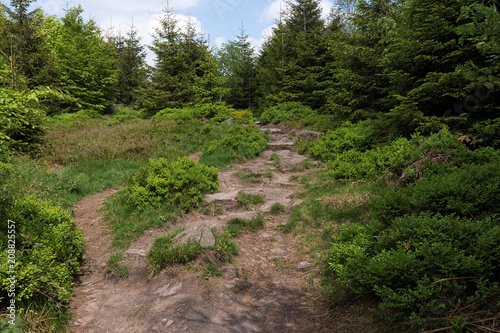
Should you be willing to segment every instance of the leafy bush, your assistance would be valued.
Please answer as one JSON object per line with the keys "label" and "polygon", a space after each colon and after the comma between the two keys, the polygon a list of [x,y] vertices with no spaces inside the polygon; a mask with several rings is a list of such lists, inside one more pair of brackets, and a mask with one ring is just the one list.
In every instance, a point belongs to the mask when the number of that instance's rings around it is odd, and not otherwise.
{"label": "leafy bush", "polygon": [[[83,238],[74,221],[67,212],[58,207],[51,206],[48,202],[40,201],[33,197],[28,196],[15,201],[13,205],[8,211],[8,218],[15,221],[16,231],[16,265],[14,270],[17,271],[16,278],[16,300],[23,304],[28,305],[32,300],[41,298],[47,300],[51,299],[61,303],[66,303],[70,299],[73,280],[73,274],[79,270],[79,260],[82,254]],[[9,284],[7,271],[12,271],[5,260],[0,264],[0,298],[6,298]],[[0,236],[0,247],[2,255],[5,259],[8,251],[7,234]],[[7,230],[7,220],[1,220],[0,225],[1,230]]]}
{"label": "leafy bush", "polygon": [[43,123],[44,113],[39,109],[38,97],[49,93],[50,89],[46,88],[36,91],[20,92],[5,88],[0,88],[0,144],[6,144],[17,150],[24,151],[34,150],[41,141],[45,132],[45,128]]}
{"label": "leafy bush", "polygon": [[479,221],[451,216],[421,214],[393,219],[386,225],[379,223],[343,225],[339,234],[335,236],[328,256],[328,270],[337,285],[350,292],[361,294],[367,293],[376,295],[380,300],[379,308],[384,309],[395,310],[393,319],[405,319],[409,314],[414,319],[425,317],[445,317],[443,313],[456,308],[463,308],[474,303],[483,301],[485,296],[491,296],[495,290],[499,292],[498,277],[500,262],[498,255],[500,240],[500,227],[496,218],[490,218]]}
{"label": "leafy bush", "polygon": [[377,133],[372,122],[367,120],[354,124],[348,121],[344,122],[341,127],[335,130],[329,131],[324,135],[321,138],[310,150],[312,156],[323,161],[327,161],[337,159],[338,155],[348,150],[355,149],[361,152],[363,152],[371,148],[375,142]]}
{"label": "leafy bush", "polygon": [[391,171],[395,171],[402,168],[409,163],[412,153],[418,148],[415,143],[404,138],[401,138],[394,141],[389,146],[379,147],[363,152],[357,149],[348,150],[341,153],[327,163],[330,175],[338,179],[365,178],[375,177],[387,173]]}
{"label": "leafy bush", "polygon": [[212,123],[220,123],[230,118],[233,118],[235,122],[240,124],[243,123],[247,124],[255,122],[254,121],[251,111],[238,111],[228,106],[224,103],[205,103],[189,107],[181,108],[167,108],[160,111],[151,118],[153,119],[162,120],[173,120],[180,124],[184,124],[188,122],[192,122],[193,120],[210,119]]}
{"label": "leafy bush", "polygon": [[245,158],[249,159],[257,156],[267,148],[267,143],[262,134],[257,128],[256,126],[248,126],[244,127],[240,126],[232,126],[228,128],[227,135],[220,139],[209,142],[205,149],[202,150],[202,154],[200,158],[200,163],[212,166],[221,166],[233,160],[240,158]]}
{"label": "leafy bush", "polygon": [[219,182],[217,169],[193,161],[186,157],[177,158],[177,161],[169,163],[164,158],[156,159],[150,159],[148,165],[140,169],[136,174],[129,178],[127,191],[130,199],[134,202],[136,206],[142,209],[149,205],[156,206],[163,202],[177,205],[184,209],[188,209],[196,207],[201,203],[205,194],[212,193],[218,188]]}
{"label": "leafy bush", "polygon": [[474,216],[478,218],[500,212],[500,163],[493,162],[482,165],[473,164],[466,166],[450,168],[443,166],[444,171],[420,179],[413,184],[409,184],[406,188],[389,190],[379,197],[374,198],[372,202],[375,216],[385,220],[417,212],[438,212],[442,214],[454,214],[466,217]]}
{"label": "leafy bush", "polygon": [[263,125],[270,123],[279,124],[288,121],[297,121],[305,118],[316,113],[309,106],[305,106],[298,102],[286,102],[277,105],[266,110],[261,116],[260,120]]}

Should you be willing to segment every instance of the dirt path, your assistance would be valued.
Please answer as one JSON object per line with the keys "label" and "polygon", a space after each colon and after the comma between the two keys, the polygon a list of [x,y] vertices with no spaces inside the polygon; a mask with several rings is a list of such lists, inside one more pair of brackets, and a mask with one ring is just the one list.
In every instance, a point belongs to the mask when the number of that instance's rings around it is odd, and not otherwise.
{"label": "dirt path", "polygon": [[[74,315],[73,332],[218,332],[317,332],[324,331],[319,323],[322,311],[313,274],[315,270],[297,250],[294,237],[281,232],[275,228],[288,220],[292,206],[300,202],[298,195],[300,186],[292,180],[312,170],[299,171],[306,158],[291,150],[292,138],[287,129],[268,127],[263,129],[273,137],[270,149],[254,160],[233,166],[218,175],[221,181],[219,194],[207,196],[206,201],[219,208],[219,216],[206,215],[196,212],[183,216],[177,224],[189,226],[201,221],[211,227],[222,229],[229,218],[237,214],[255,214],[259,211],[266,212],[273,203],[280,202],[286,211],[279,215],[265,214],[266,224],[264,228],[255,233],[245,234],[236,239],[241,251],[232,264],[221,267],[225,277],[203,277],[202,273],[180,267],[169,268],[153,277],[148,274],[145,256],[154,238],[167,231],[158,229],[146,231],[145,235],[131,245],[124,262],[129,267],[130,275],[127,279],[106,276],[104,270],[106,261],[109,256],[109,232],[101,216],[97,211],[106,197],[118,190],[111,190],[82,200],[76,207],[75,219],[86,236],[86,259],[78,281],[75,285],[71,308]],[[266,202],[247,211],[237,207],[234,197],[241,190],[247,193],[265,195]],[[254,184],[242,183],[234,174],[241,169],[249,169],[255,172],[273,171],[273,179],[263,178],[262,182]],[[282,169],[286,170],[295,167],[294,171],[282,172],[276,169],[270,158],[273,151],[279,155]]]}

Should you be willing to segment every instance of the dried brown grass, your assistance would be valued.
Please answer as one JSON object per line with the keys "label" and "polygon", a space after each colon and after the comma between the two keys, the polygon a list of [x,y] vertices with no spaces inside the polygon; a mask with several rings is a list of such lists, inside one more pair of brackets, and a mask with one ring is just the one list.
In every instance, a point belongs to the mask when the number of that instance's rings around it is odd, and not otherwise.
{"label": "dried brown grass", "polygon": [[101,161],[106,160],[129,159],[137,160],[146,157],[159,146],[168,144],[168,134],[173,125],[171,121],[141,121],[130,123],[125,123],[109,126],[93,120],[84,120],[77,127],[55,130],[48,133],[45,138],[45,142],[40,149],[41,154],[49,165],[66,165],[91,160]]}

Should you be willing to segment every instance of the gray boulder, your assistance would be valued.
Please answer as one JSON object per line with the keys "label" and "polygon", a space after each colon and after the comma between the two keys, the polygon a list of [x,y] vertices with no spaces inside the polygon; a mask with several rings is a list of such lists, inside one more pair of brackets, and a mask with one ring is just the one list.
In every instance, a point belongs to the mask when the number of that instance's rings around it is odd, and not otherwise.
{"label": "gray boulder", "polygon": [[317,140],[321,138],[321,133],[312,131],[305,130],[300,132],[299,131],[298,136],[301,138],[312,140]]}

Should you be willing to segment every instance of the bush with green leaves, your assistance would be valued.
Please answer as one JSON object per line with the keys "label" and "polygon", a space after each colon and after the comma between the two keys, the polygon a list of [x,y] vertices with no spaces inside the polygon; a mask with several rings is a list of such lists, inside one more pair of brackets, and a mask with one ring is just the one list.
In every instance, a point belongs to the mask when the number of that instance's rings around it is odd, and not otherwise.
{"label": "bush with green leaves", "polygon": [[[9,285],[8,277],[10,277],[9,271],[16,271],[16,294],[15,299],[22,305],[27,306],[36,299],[40,299],[63,304],[69,301],[73,280],[73,274],[79,270],[79,263],[83,249],[83,237],[69,213],[60,208],[31,196],[18,198],[4,213],[9,219],[15,222],[15,244],[16,264],[14,270],[7,266],[7,261],[3,260],[0,264],[0,298],[6,299]],[[8,249],[7,233],[0,235],[0,248],[3,259],[7,257]],[[0,225],[1,230],[7,230],[7,220],[1,220]],[[6,207],[2,207],[4,211]]]}
{"label": "bush with green leaves", "polygon": [[178,206],[182,209],[187,210],[197,207],[202,201],[205,194],[215,192],[219,185],[218,172],[216,168],[210,167],[193,161],[187,157],[182,157],[170,163],[164,158],[156,159],[150,159],[148,165],[142,168],[134,175],[129,178],[127,191],[130,199],[140,210],[149,205],[156,206],[165,203]]}
{"label": "bush with green leaves", "polygon": [[371,121],[365,120],[354,124],[348,121],[344,122],[338,129],[329,131],[324,135],[321,138],[310,150],[312,156],[323,161],[328,161],[336,159],[339,154],[352,149],[356,149],[361,152],[363,152],[373,147],[376,140],[377,134],[375,127]]}
{"label": "bush with green leaves", "polygon": [[39,101],[39,97],[49,96],[53,92],[48,88],[40,88],[37,90],[21,92],[12,90],[8,88],[0,88],[0,144],[5,144],[17,150],[24,151],[34,150],[41,141],[45,133],[44,120],[45,113],[40,109]]}
{"label": "bush with green leaves", "polygon": [[245,127],[237,125],[238,126],[227,126],[227,134],[221,139],[215,140],[208,143],[205,149],[202,150],[202,154],[200,158],[200,163],[213,166],[221,166],[236,159],[246,158],[249,159],[257,156],[268,147],[267,142],[264,138],[263,135],[255,125]]}
{"label": "bush with green leaves", "polygon": [[500,163],[494,162],[482,165],[472,164],[467,166],[455,167],[443,166],[441,172],[434,170],[435,174],[428,175],[403,188],[389,190],[372,200],[373,214],[383,221],[389,219],[419,212],[438,212],[442,214],[455,214],[459,216],[479,218],[493,214],[500,213]]}
{"label": "bush with green leaves", "polygon": [[409,163],[413,152],[417,149],[416,143],[405,138],[401,138],[394,141],[389,145],[368,150],[363,152],[357,149],[348,150],[341,153],[327,163],[329,174],[333,177],[338,179],[367,178],[376,177],[402,168]]}
{"label": "bush with green leaves", "polygon": [[366,225],[354,224],[342,226],[339,234],[335,236],[329,253],[327,270],[336,285],[351,293],[375,295],[380,300],[379,308],[383,310],[393,310],[388,313],[395,320],[403,320],[409,317],[413,319],[438,318],[445,317],[457,308],[464,308],[477,302],[479,304],[500,291],[499,285],[500,259],[498,255],[500,248],[500,226],[498,222],[498,216],[479,220],[458,217],[451,215],[443,216],[438,214],[422,213],[422,214],[392,219],[387,223],[373,222]]}

